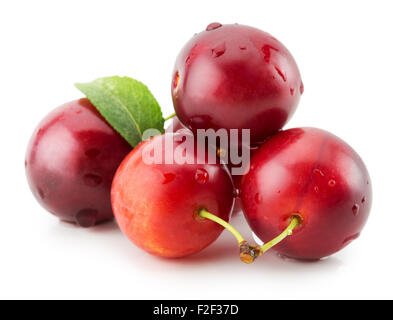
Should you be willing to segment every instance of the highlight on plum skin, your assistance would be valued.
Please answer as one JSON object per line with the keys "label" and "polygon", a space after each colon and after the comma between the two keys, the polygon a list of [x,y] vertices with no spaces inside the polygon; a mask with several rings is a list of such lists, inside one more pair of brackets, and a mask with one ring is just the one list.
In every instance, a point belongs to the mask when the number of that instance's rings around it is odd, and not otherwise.
{"label": "highlight on plum skin", "polygon": [[39,203],[47,210],[64,221],[78,224],[83,227],[89,227],[106,220],[113,218],[110,199],[110,190],[113,177],[119,164],[132,148],[104,119],[90,102],[84,98],[67,103],[59,107],[47,115],[36,128],[30,140],[26,154],[25,167],[29,185],[33,194]]}
{"label": "highlight on plum skin", "polygon": [[156,148],[162,151],[162,155],[172,151],[166,150],[165,143],[173,139],[174,151],[181,142],[173,138],[181,134],[175,133],[168,133],[154,137],[139,144],[124,160],[119,167],[115,176],[112,187],[112,202],[115,218],[122,232],[136,245],[147,252],[154,255],[169,258],[180,258],[199,252],[216,240],[224,229],[218,224],[209,220],[199,218],[198,214],[201,209],[207,210],[225,221],[229,220],[234,202],[232,181],[228,172],[219,164],[207,164],[207,152],[203,164],[197,164],[198,156],[196,150],[187,154],[187,162],[183,164],[176,164],[154,163],[148,164],[143,161],[143,148]]}
{"label": "highlight on plum skin", "polygon": [[260,142],[283,127],[295,112],[304,88],[296,62],[287,48],[270,34],[249,26],[234,24],[222,25],[218,23],[213,23],[204,31],[191,38],[185,45],[177,57],[174,68],[171,88],[173,104],[177,115],[182,123],[195,132],[199,129],[251,129],[251,143]]}
{"label": "highlight on plum skin", "polygon": [[174,116],[171,120],[170,118],[170,123],[168,127],[165,130],[165,132],[172,133],[177,132],[181,130],[188,132],[190,132],[190,130],[185,127],[184,126],[180,121],[177,116]]}
{"label": "highlight on plum skin", "polygon": [[293,231],[292,235],[273,248],[280,253],[291,258],[315,260],[331,255],[343,248],[359,236],[368,218],[372,201],[371,181],[367,170],[361,158],[347,143],[330,133],[316,128],[296,128],[279,132],[263,144],[251,159],[250,172],[243,177],[241,184],[241,196],[244,213],[252,231],[265,243],[283,231],[293,215],[301,217],[301,224]]}

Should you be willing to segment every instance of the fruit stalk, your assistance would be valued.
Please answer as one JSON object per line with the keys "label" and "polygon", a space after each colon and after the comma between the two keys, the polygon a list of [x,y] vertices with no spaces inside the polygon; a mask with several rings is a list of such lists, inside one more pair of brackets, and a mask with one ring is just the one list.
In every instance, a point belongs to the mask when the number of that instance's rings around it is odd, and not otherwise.
{"label": "fruit stalk", "polygon": [[259,254],[259,250],[258,246],[250,245],[243,237],[234,227],[224,220],[207,211],[206,209],[200,209],[198,216],[203,219],[208,219],[215,222],[219,224],[232,233],[235,237],[237,239],[240,251],[239,254],[240,260],[246,263],[252,263]]}
{"label": "fruit stalk", "polygon": [[265,253],[267,251],[282,241],[288,236],[292,235],[294,229],[301,224],[301,218],[295,215],[292,218],[290,223],[286,229],[278,236],[272,240],[266,243],[262,246],[260,248],[261,254]]}
{"label": "fruit stalk", "polygon": [[240,260],[245,263],[249,264],[255,261],[255,259],[282,241],[288,236],[292,235],[294,229],[301,224],[301,218],[296,215],[292,216],[291,222],[288,226],[280,235],[268,242],[261,246],[254,245],[250,245],[243,237],[234,227],[224,220],[207,211],[206,209],[200,209],[198,216],[203,219],[208,219],[215,222],[219,224],[232,233],[235,237],[237,239],[240,251],[239,254]]}
{"label": "fruit stalk", "polygon": [[168,116],[169,117],[164,118],[164,121],[170,120],[172,118],[176,116],[176,113],[174,113]]}

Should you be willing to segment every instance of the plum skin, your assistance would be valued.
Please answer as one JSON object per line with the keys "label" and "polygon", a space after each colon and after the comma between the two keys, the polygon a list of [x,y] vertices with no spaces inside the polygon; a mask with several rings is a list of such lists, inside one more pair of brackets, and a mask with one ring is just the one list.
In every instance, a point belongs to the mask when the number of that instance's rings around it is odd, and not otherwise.
{"label": "plum skin", "polygon": [[183,130],[190,131],[185,127],[184,127],[182,123],[180,121],[177,116],[174,116],[171,120],[170,124],[165,131],[165,132],[170,133],[177,132],[181,130]]}
{"label": "plum skin", "polygon": [[283,127],[295,111],[304,89],[299,70],[293,57],[283,44],[269,34],[252,27],[234,24],[220,26],[218,23],[215,27],[194,36],[183,48],[176,59],[171,89],[173,103],[177,116],[184,125],[194,131],[198,129],[251,129],[251,143],[260,142]]}
{"label": "plum skin", "polygon": [[273,248],[285,256],[300,259],[315,260],[331,255],[340,250],[358,237],[368,218],[372,201],[371,181],[365,165],[357,153],[344,141],[325,131],[314,128],[294,128],[277,133],[261,146],[251,159],[249,173],[243,177],[241,184],[241,196],[243,209],[247,220],[254,233],[264,242],[271,240],[282,232],[288,225],[291,216],[298,215],[303,219],[301,225],[294,230],[292,235]]}
{"label": "plum skin", "polygon": [[130,145],[112,128],[98,112],[88,99],[84,98],[64,104],[50,113],[39,123],[32,136],[28,145],[25,163],[26,174],[31,191],[39,203],[47,210],[64,221],[78,224],[83,227],[90,227],[102,221],[113,218],[110,200],[110,190],[113,177],[119,164],[132,149]]}
{"label": "plum skin", "polygon": [[[117,170],[112,187],[112,204],[115,218],[122,232],[135,244],[147,252],[154,255],[169,258],[180,258],[199,252],[216,240],[224,229],[216,223],[206,219],[202,220],[197,217],[199,210],[204,208],[228,222],[233,206],[233,185],[229,174],[220,164],[196,164],[197,154],[189,155],[195,160],[194,164],[146,164],[142,158],[143,148],[148,145],[152,146],[163,143],[168,139],[173,139],[175,134],[166,133],[152,138],[141,143],[126,157]],[[180,142],[174,141],[175,148]],[[164,146],[163,153],[168,152]]]}

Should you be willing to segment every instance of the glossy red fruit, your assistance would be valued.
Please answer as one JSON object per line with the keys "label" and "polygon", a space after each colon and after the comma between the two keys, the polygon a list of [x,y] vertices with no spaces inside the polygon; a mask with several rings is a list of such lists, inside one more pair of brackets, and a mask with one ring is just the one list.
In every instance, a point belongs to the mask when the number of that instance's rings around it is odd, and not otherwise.
{"label": "glossy red fruit", "polygon": [[188,153],[186,157],[188,163],[182,164],[158,164],[154,163],[148,164],[143,161],[143,151],[152,148],[157,148],[165,154],[174,153],[165,147],[165,143],[173,142],[176,149],[182,142],[174,141],[179,134],[167,134],[156,136],[138,145],[126,158],[121,164],[115,176],[112,188],[112,204],[116,220],[123,233],[138,246],[151,254],[164,257],[175,258],[187,256],[200,251],[213,242],[222,232],[223,228],[214,222],[198,218],[198,213],[200,209],[204,208],[225,220],[229,220],[233,204],[233,186],[228,172],[218,164],[196,164],[197,160],[205,161],[206,154],[199,155],[195,152]]}
{"label": "glossy red fruit", "polygon": [[41,205],[50,212],[64,221],[76,223],[83,227],[89,227],[99,222],[113,217],[110,200],[110,190],[113,177],[118,166],[131,149],[130,145],[116,132],[107,123],[87,99],[80,99],[60,106],[44,118],[35,130],[28,146],[25,164],[28,181],[33,194]]}
{"label": "glossy red fruit", "polygon": [[241,190],[241,197],[244,211],[249,224],[256,235],[265,242],[277,236],[287,227],[292,216],[299,215],[302,220],[301,225],[295,229],[292,236],[287,238],[274,248],[283,255],[301,259],[317,259],[328,256],[340,250],[359,236],[369,215],[372,199],[371,182],[366,167],[357,153],[347,144],[337,137],[323,130],[312,128],[297,128],[280,132],[264,143],[252,158],[250,172],[242,179]]}
{"label": "glossy red fruit", "polygon": [[276,39],[267,33],[254,28],[242,25],[223,25],[215,23],[208,26],[206,30],[193,37],[183,48],[177,58],[174,69],[172,84],[172,97],[177,116],[188,127],[194,130],[212,128],[216,130],[221,128],[232,129],[251,129],[251,142],[258,142],[282,128],[295,111],[303,90],[303,86],[298,68],[295,61],[289,51]]}

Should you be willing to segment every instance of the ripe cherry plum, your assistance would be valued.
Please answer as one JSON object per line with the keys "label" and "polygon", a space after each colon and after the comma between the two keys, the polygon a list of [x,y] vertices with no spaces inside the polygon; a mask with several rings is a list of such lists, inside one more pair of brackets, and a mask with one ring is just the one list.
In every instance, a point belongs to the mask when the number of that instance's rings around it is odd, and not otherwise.
{"label": "ripe cherry plum", "polygon": [[131,150],[131,146],[116,132],[110,126],[87,99],[80,99],[60,106],[43,119],[34,132],[28,146],[25,164],[28,181],[33,194],[41,205],[50,212],[64,221],[76,223],[83,227],[89,227],[99,222],[113,217],[110,200],[110,192],[113,176],[119,164]]}
{"label": "ripe cherry plum", "polygon": [[316,128],[296,128],[277,133],[262,145],[254,155],[251,160],[249,173],[243,177],[241,184],[241,196],[243,208],[249,224],[256,235],[264,242],[268,241],[280,234],[288,225],[293,216],[300,216],[301,224],[294,230],[292,235],[273,248],[287,256],[302,259],[317,259],[328,256],[340,250],[360,235],[369,215],[372,199],[372,194],[370,178],[364,163],[356,152],[346,143],[332,134]]}

